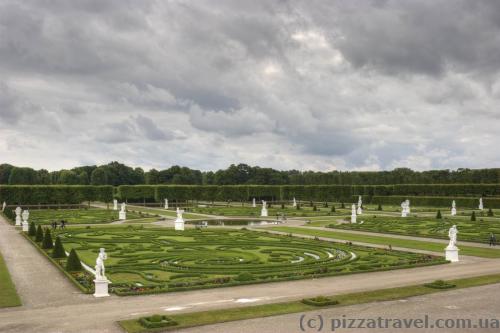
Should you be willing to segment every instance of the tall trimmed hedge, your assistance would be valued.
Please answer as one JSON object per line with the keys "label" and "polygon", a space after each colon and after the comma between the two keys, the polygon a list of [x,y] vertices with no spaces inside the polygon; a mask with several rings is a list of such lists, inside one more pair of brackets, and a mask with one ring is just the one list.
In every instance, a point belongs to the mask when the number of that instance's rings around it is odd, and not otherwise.
{"label": "tall trimmed hedge", "polygon": [[[435,197],[427,196],[429,197],[421,196],[375,196],[371,197],[363,197],[363,201],[367,203],[390,205],[400,205],[404,200],[409,199],[411,204],[417,206],[444,207],[451,207],[453,199],[454,201],[455,199],[457,207],[462,208],[478,208],[479,202],[479,197]],[[484,207],[489,208],[500,208],[500,198],[486,198],[483,198]]]}
{"label": "tall trimmed hedge", "polygon": [[[54,186],[34,185],[0,186],[0,202],[6,201],[10,205],[57,204],[74,204],[86,201],[96,201],[111,202],[115,195],[124,201],[134,202],[151,201],[161,202],[166,198],[172,201],[201,200],[230,201],[250,201],[254,197],[258,200],[285,200],[289,201],[294,198],[305,201],[331,201],[350,202],[359,195],[363,195],[365,203],[397,204],[401,197],[412,197],[419,202],[425,202],[437,197],[453,198],[468,199],[461,206],[474,207],[469,203],[481,196],[485,197],[485,206],[488,200],[492,200],[492,207],[497,208],[496,199],[487,197],[500,196],[500,184],[433,184],[427,185],[411,184],[395,185],[245,185],[227,185],[223,186],[211,185],[123,185],[116,188],[109,186],[72,186],[68,185]],[[435,202],[432,205],[442,205]]]}
{"label": "tall trimmed hedge", "polygon": [[4,201],[11,205],[26,205],[49,204],[75,204],[87,201],[92,201],[111,202],[113,198],[113,186],[107,186],[61,185],[2,185],[0,188],[0,202]]}

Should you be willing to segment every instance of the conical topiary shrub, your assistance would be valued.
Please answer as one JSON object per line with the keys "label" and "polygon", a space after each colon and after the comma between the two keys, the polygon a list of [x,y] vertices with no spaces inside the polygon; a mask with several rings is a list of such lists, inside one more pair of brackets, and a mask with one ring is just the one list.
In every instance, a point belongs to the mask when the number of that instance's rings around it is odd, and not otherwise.
{"label": "conical topiary shrub", "polygon": [[379,202],[377,210],[380,211],[384,210],[382,208],[382,206]]}
{"label": "conical topiary shrub", "polygon": [[66,270],[69,271],[80,271],[82,270],[82,266],[79,258],[75,250],[73,248],[70,252],[66,265]]}
{"label": "conical topiary shrub", "polygon": [[336,209],[334,205],[332,205],[331,208],[331,212],[336,212]]}
{"label": "conical topiary shrub", "polygon": [[476,221],[476,216],[475,211],[473,211],[471,217],[470,221],[471,220],[472,221]]}
{"label": "conical topiary shrub", "polygon": [[34,222],[32,222],[29,224],[28,235],[32,237],[35,236],[36,236],[36,226]]}
{"label": "conical topiary shrub", "polygon": [[60,238],[61,237],[57,236],[52,254],[52,257],[55,258],[65,258],[66,256],[66,254]]}
{"label": "conical topiary shrub", "polygon": [[42,241],[44,237],[43,230],[41,226],[42,225],[38,225],[36,232],[36,234],[35,241],[38,242],[42,242]]}
{"label": "conical topiary shrub", "polygon": [[44,235],[44,237],[42,243],[42,249],[52,249],[53,247],[53,243],[51,235],[50,229],[46,229]]}
{"label": "conical topiary shrub", "polygon": [[493,217],[494,215],[493,210],[490,208],[489,207],[487,214],[488,217]]}
{"label": "conical topiary shrub", "polygon": [[442,215],[440,210],[438,210],[436,215],[436,219],[442,219]]}

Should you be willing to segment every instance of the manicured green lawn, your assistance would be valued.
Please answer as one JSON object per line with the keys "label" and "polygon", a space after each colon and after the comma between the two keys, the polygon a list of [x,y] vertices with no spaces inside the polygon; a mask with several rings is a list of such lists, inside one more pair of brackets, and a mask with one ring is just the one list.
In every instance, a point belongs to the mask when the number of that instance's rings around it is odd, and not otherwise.
{"label": "manicured green lawn", "polygon": [[[402,239],[380,236],[363,235],[350,233],[321,230],[296,227],[272,227],[268,229],[282,232],[329,238],[346,240],[347,241],[355,241],[374,244],[386,245],[386,246],[390,245],[394,247],[402,247],[406,248],[439,252],[444,252],[445,244],[413,240]],[[480,248],[481,247],[464,246],[459,244],[460,252],[461,255],[466,255],[490,258],[500,258],[500,249]]]}
{"label": "manicured green lawn", "polygon": [[4,260],[0,253],[0,308],[6,307],[21,306],[21,301],[17,293]]}
{"label": "manicured green lawn", "polygon": [[202,230],[190,229],[181,232],[165,228],[115,227],[72,228],[57,231],[67,252],[74,248],[82,261],[89,265],[93,265],[99,248],[104,247],[109,256],[106,265],[107,276],[113,283],[113,290],[119,295],[173,291],[299,279],[419,266],[445,263],[442,258],[427,255],[349,245],[246,230],[211,228]]}
{"label": "manicured green lawn", "polygon": [[[325,307],[316,307],[304,304],[300,300],[287,302],[216,310],[172,315],[168,317],[175,321],[179,324],[178,325],[166,328],[156,329],[148,329],[143,327],[137,319],[121,321],[118,323],[129,333],[135,333],[154,332],[172,330],[178,330],[184,328],[233,321],[265,317],[316,310],[323,308],[345,306],[357,304],[395,300],[410,297],[442,292],[442,289],[434,289],[420,285],[413,285],[404,287],[377,290],[373,291],[346,294],[330,296],[339,302],[339,304]],[[500,275],[490,275],[447,281],[456,285],[455,289],[500,283]]]}
{"label": "manicured green lawn", "polygon": [[[61,220],[65,220],[69,224],[91,224],[110,223],[118,220],[118,211],[96,208],[91,208],[87,209],[36,209],[30,210],[29,222],[33,221],[37,224],[48,225],[55,221],[60,223]],[[127,219],[136,219],[145,217],[137,213],[127,212]]]}
{"label": "manicured green lawn", "polygon": [[383,233],[388,233],[447,239],[448,230],[452,225],[456,224],[459,231],[459,239],[461,240],[488,243],[490,233],[494,233],[500,239],[500,220],[497,218],[492,218],[477,216],[477,221],[470,221],[470,216],[445,216],[441,219],[436,219],[435,216],[420,217],[410,216],[405,218],[399,217],[379,216],[372,214],[364,214],[357,217],[358,223],[354,224],[349,223],[339,224],[334,222],[329,226],[333,228],[344,229],[369,231]]}

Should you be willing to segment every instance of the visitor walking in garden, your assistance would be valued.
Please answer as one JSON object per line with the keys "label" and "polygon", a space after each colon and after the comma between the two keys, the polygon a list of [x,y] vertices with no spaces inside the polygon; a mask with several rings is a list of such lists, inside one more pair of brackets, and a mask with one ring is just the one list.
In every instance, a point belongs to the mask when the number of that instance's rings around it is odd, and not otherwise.
{"label": "visitor walking in garden", "polygon": [[496,236],[492,233],[490,233],[490,237],[489,242],[490,246],[495,246],[496,244]]}

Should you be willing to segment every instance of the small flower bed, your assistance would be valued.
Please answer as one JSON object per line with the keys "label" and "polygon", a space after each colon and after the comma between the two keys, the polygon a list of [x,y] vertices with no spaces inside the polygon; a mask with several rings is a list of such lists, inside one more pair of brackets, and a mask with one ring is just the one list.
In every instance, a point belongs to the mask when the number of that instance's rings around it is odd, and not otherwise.
{"label": "small flower bed", "polygon": [[318,297],[302,299],[302,301],[301,302],[307,305],[316,306],[318,307],[335,305],[339,303],[338,301],[329,297],[322,296],[318,296]]}
{"label": "small flower bed", "polygon": [[423,285],[426,287],[436,289],[450,289],[456,287],[456,285],[442,280],[436,280],[436,281],[429,283]]}
{"label": "small flower bed", "polygon": [[140,317],[139,322],[143,327],[148,328],[157,328],[173,326],[178,325],[178,323],[164,315],[151,315],[153,316],[145,317]]}

